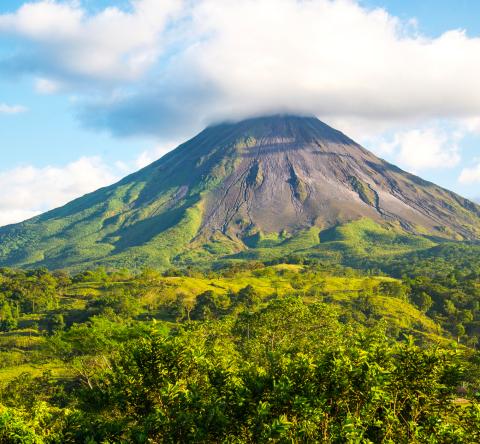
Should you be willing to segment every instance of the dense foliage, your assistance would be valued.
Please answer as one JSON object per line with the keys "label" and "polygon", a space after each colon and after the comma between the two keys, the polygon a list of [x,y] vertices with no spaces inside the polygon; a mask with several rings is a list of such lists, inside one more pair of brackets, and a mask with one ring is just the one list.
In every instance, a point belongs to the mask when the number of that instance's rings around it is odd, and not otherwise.
{"label": "dense foliage", "polygon": [[295,256],[271,263],[241,262],[218,270],[170,269],[163,273],[147,269],[139,273],[95,269],[75,275],[44,270],[0,270],[0,443],[220,442],[468,443],[480,441],[480,357],[477,351],[479,286],[477,262],[460,263],[466,253],[451,253],[444,266],[426,267],[427,257],[399,256],[389,262],[365,264],[364,271]]}

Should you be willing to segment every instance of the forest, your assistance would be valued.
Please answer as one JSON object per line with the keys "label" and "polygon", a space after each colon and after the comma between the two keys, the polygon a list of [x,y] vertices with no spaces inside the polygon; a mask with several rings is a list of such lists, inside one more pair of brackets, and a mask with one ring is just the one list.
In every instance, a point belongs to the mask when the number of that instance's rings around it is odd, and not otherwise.
{"label": "forest", "polygon": [[480,356],[477,345],[480,328],[480,261],[476,246],[454,244],[384,260],[342,265],[295,255],[269,261],[231,262],[220,267],[130,271],[99,268],[72,274],[63,271],[0,269],[0,439],[1,443],[128,443],[186,442],[259,443],[265,442],[386,443],[467,443],[480,441]]}

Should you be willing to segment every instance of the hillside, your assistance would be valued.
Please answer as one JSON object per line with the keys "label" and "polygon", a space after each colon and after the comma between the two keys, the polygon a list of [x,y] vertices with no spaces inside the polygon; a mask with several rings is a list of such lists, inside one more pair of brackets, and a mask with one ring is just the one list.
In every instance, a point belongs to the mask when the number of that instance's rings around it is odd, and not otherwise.
{"label": "hillside", "polygon": [[[0,228],[0,266],[8,266],[80,269],[101,264],[122,267],[138,268],[148,265],[165,268],[173,264],[199,263],[214,260],[261,254],[282,255],[313,248],[324,252],[342,250],[342,231],[356,231],[353,235],[380,248],[379,239],[400,250],[428,247],[442,239],[478,239],[480,235],[480,207],[456,194],[409,174],[378,158],[346,136],[314,118],[290,116],[272,116],[209,127],[159,160],[113,185],[99,190],[59,208],[19,224]],[[372,231],[379,235],[371,240]]]}
{"label": "hillside", "polygon": [[[412,278],[402,280],[331,265],[244,262],[215,272],[192,269],[142,272],[90,270],[74,275],[44,270],[0,269],[0,443],[164,442],[233,442],[244,443],[293,442],[395,442],[410,443],[477,442],[480,436],[478,395],[480,380],[477,345],[480,325],[478,263],[460,266],[464,254],[477,254],[462,247],[462,251],[443,249],[451,264],[458,263],[454,280],[448,266],[436,266],[434,279],[413,273]],[[416,259],[422,264],[424,254]]]}
{"label": "hillside", "polygon": [[[39,270],[25,272],[5,269],[0,272],[0,381],[7,381],[25,371],[39,376],[45,371],[52,371],[57,375],[71,377],[72,369],[62,363],[62,349],[52,353],[49,336],[64,330],[66,335],[75,335],[76,330],[82,331],[83,339],[88,341],[87,326],[93,323],[97,329],[107,329],[101,334],[113,335],[123,322],[139,333],[155,319],[173,327],[176,323],[195,319],[196,306],[202,303],[202,296],[210,294],[215,302],[215,317],[221,317],[233,312],[247,290],[253,293],[257,304],[264,305],[272,300],[300,296],[306,304],[325,302],[340,313],[345,322],[361,325],[371,325],[384,322],[392,336],[400,339],[405,334],[413,335],[425,342],[449,344],[449,332],[407,298],[408,291],[399,280],[384,276],[367,276],[361,272],[336,266],[331,268],[291,264],[280,264],[269,266],[256,262],[225,269],[219,272],[167,273],[163,275],[151,270],[135,275],[125,270],[108,274],[102,269],[90,270],[71,277]],[[90,351],[88,345],[83,352]],[[69,340],[79,340],[73,336]]]}

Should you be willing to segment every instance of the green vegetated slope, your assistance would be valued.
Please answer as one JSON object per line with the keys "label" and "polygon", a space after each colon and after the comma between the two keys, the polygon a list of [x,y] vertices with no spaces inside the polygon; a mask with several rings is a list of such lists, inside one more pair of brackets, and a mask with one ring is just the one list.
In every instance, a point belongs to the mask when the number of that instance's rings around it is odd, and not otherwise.
{"label": "green vegetated slope", "polygon": [[0,374],[5,378],[27,370],[37,373],[47,369],[64,371],[59,362],[47,354],[37,362],[39,351],[45,344],[47,337],[43,334],[52,328],[52,322],[61,314],[63,326],[84,322],[91,316],[99,313],[94,304],[101,304],[106,298],[110,304],[121,303],[122,296],[133,304],[132,313],[128,313],[128,303],[124,308],[116,307],[120,311],[125,309],[125,315],[132,315],[140,321],[153,318],[175,320],[170,313],[180,297],[185,304],[194,304],[197,296],[208,291],[229,307],[228,299],[247,287],[253,287],[260,300],[267,301],[272,298],[300,295],[307,303],[324,301],[339,307],[343,313],[366,319],[362,313],[366,310],[372,310],[376,319],[386,319],[391,328],[404,332],[441,338],[442,328],[412,304],[400,293],[395,297],[391,296],[392,289],[401,284],[398,280],[387,277],[366,277],[353,271],[343,270],[334,275],[305,265],[283,264],[265,267],[258,263],[252,263],[253,270],[246,269],[204,274],[199,272],[193,275],[162,276],[152,271],[153,278],[141,275],[135,278],[129,272],[124,276],[118,273],[108,277],[102,272],[88,273],[77,277],[66,285],[58,282],[47,273],[32,274],[27,277],[23,274],[5,273],[2,280],[3,309],[0,313],[1,320],[15,319],[14,328],[4,328],[5,332],[0,335],[2,359]]}
{"label": "green vegetated slope", "polygon": [[222,257],[223,261],[235,259],[243,260],[250,259],[265,260],[279,258],[289,255],[294,255],[319,259],[336,263],[352,264],[360,263],[378,256],[380,261],[387,257],[395,257],[409,252],[426,250],[439,244],[445,242],[445,240],[407,233],[397,226],[387,225],[381,225],[369,219],[365,218],[339,225],[322,231],[317,228],[312,228],[298,233],[292,237],[258,233],[248,244],[249,249],[238,254]]}
{"label": "green vegetated slope", "polygon": [[137,267],[150,263],[160,268],[169,265],[171,258],[183,250],[199,231],[202,215],[202,194],[214,186],[230,167],[228,156],[231,144],[221,144],[210,150],[209,134],[200,134],[194,141],[181,146],[155,163],[113,185],[78,199],[63,207],[17,225],[0,229],[0,251],[1,263],[20,266],[47,266],[51,268],[84,268],[89,264],[97,264]]}
{"label": "green vegetated slope", "polygon": [[196,234],[201,220],[201,213],[199,192],[187,198],[180,197],[174,185],[165,184],[169,189],[158,198],[150,196],[152,192],[139,174],[119,186],[108,188],[74,202],[62,208],[21,224],[13,230],[4,230],[7,234],[2,236],[0,247],[6,262],[24,266],[36,266],[47,265],[51,268],[81,268],[88,264],[99,262],[134,267],[148,262],[155,263],[160,267],[168,265],[171,257],[181,250]]}

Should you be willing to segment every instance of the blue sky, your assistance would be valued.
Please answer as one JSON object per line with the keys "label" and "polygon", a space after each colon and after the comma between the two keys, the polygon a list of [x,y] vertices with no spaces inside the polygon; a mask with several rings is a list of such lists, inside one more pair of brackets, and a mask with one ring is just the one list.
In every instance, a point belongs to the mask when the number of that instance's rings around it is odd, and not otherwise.
{"label": "blue sky", "polygon": [[473,0],[368,0],[359,2],[366,7],[378,7],[385,8],[389,13],[402,19],[407,20],[414,18],[418,20],[420,30],[427,35],[432,37],[436,37],[448,30],[461,28],[466,30],[470,36],[475,36],[480,34],[480,23],[478,19],[480,12],[480,2]]}
{"label": "blue sky", "polygon": [[35,1],[3,0],[0,4],[0,153],[0,225],[29,217],[115,180],[158,157],[208,124],[219,120],[280,111],[311,113],[347,133],[377,154],[410,171],[473,199],[480,195],[480,2],[472,0],[358,0],[314,0],[305,3],[298,0],[200,0],[193,2],[166,0],[109,1],[105,0]]}

